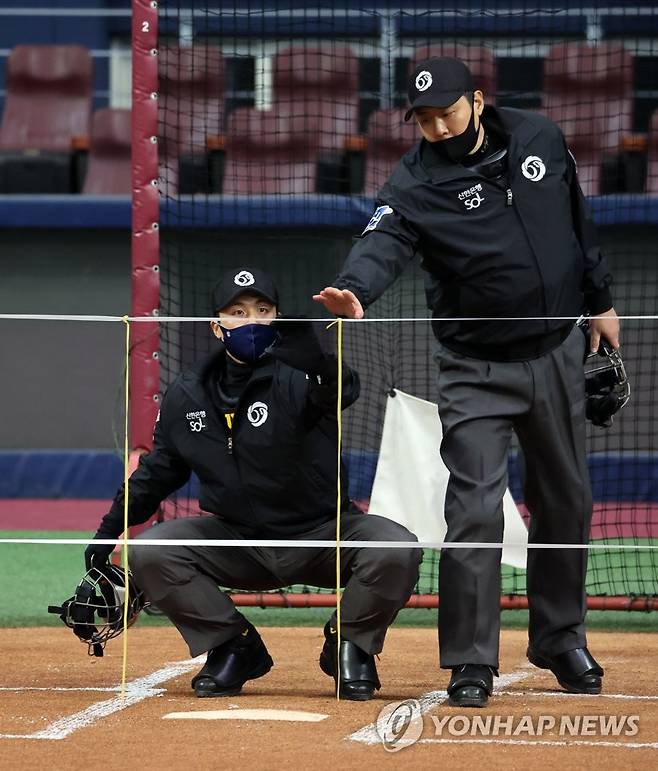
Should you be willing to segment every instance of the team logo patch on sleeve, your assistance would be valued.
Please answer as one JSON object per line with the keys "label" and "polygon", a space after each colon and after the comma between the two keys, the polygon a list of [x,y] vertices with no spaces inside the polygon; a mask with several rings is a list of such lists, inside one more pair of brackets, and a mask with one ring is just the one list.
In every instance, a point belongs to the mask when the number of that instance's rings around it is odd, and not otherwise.
{"label": "team logo patch on sleeve", "polygon": [[384,205],[377,208],[368,224],[362,233],[363,236],[367,232],[375,229],[381,220],[385,215],[393,213],[393,209],[388,205]]}

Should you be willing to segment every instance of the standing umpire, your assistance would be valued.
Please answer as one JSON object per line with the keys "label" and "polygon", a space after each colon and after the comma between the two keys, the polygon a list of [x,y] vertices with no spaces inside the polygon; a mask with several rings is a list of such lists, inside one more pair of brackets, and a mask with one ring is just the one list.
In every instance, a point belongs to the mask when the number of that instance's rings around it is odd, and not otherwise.
{"label": "standing umpire", "polygon": [[[592,504],[586,461],[583,358],[586,339],[571,319],[589,311],[592,350],[597,350],[601,335],[618,348],[619,324],[608,288],[611,282],[576,176],[576,165],[557,126],[540,115],[520,110],[487,106],[465,63],[453,58],[432,58],[418,65],[409,82],[410,107],[405,118],[415,117],[423,139],[402,158],[379,193],[376,212],[352,249],[336,282],[313,297],[334,314],[356,318],[390,286],[417,251],[427,272],[426,291],[438,342],[438,401],[443,430],[442,457],[451,474],[444,507],[448,542],[501,542],[503,527],[502,498],[507,485],[507,453],[513,429],[519,438],[527,464],[525,499],[531,514],[529,542],[584,544],[588,541]],[[484,706],[490,696],[499,654],[500,549],[444,549],[440,561],[440,665],[453,670],[448,689],[453,706]],[[528,660],[552,671],[562,686],[575,693],[600,693],[603,671],[588,651],[584,627],[587,550],[528,550],[527,592],[530,609]],[[474,317],[501,318],[493,321],[468,321]]]}
{"label": "standing umpire", "polygon": [[[171,520],[146,531],[144,537],[162,539],[260,539],[335,540],[337,485],[337,364],[335,356],[326,355],[309,321],[275,322],[279,297],[271,278],[261,271],[246,268],[226,274],[213,291],[213,307],[219,319],[210,326],[221,343],[215,353],[178,377],[166,394],[154,433],[153,451],[141,457],[139,466],[129,479],[129,524],[144,523],[167,496],[187,482],[193,470],[201,482],[200,507],[212,515]],[[257,630],[236,610],[232,601],[217,586],[232,586],[249,590],[267,590],[298,583],[335,587],[335,549],[309,548],[167,546],[131,547],[129,561],[138,585],[178,628],[194,657],[208,650],[207,662],[191,683],[198,697],[237,695],[246,681],[266,675],[273,662]],[[417,579],[421,550],[403,547],[386,549],[342,548],[341,552],[343,592],[340,654],[337,644],[335,616],[327,623],[319,667],[336,680],[339,654],[342,698],[367,701],[380,686],[373,655],[381,652],[387,628],[408,599]],[[404,527],[382,518],[357,512],[347,498],[347,480],[342,469],[342,540],[410,541],[415,538]],[[124,491],[121,487],[108,514],[103,519],[96,538],[117,538],[123,530]],[[360,390],[357,372],[346,368],[343,380],[343,409],[354,402]],[[88,567],[108,559],[113,547],[92,543],[85,554]]]}

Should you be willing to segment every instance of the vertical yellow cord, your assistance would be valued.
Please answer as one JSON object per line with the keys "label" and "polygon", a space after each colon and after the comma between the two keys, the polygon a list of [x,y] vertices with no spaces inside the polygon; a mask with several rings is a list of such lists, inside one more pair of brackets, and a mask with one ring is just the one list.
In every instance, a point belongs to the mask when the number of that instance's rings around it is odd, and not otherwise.
{"label": "vertical yellow cord", "polygon": [[337,322],[337,373],[338,377],[337,398],[337,509],[336,532],[336,617],[337,639],[336,682],[336,698],[340,701],[340,684],[341,680],[340,663],[341,617],[341,565],[340,552],[341,530],[341,499],[342,495],[341,484],[341,456],[342,434],[342,326],[343,320],[339,318]]}
{"label": "vertical yellow cord", "polygon": [[128,627],[129,593],[129,581],[128,554],[127,543],[129,526],[128,521],[129,438],[129,366],[130,344],[130,322],[128,316],[124,316],[123,321],[125,325],[125,361],[124,402],[125,415],[124,426],[124,523],[122,553],[124,569],[124,599],[123,622],[123,646],[122,675],[120,695],[121,704],[125,704],[125,690],[127,671],[128,638],[127,631]]}

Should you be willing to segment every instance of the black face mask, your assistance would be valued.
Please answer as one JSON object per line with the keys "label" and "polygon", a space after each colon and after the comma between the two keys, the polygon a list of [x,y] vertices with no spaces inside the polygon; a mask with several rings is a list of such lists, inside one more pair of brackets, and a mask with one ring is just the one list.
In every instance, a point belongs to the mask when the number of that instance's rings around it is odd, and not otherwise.
{"label": "black face mask", "polygon": [[450,160],[456,163],[462,162],[466,157],[475,147],[477,143],[480,127],[480,121],[478,121],[478,128],[475,127],[475,117],[474,100],[473,98],[471,103],[472,109],[471,116],[466,128],[461,134],[441,141],[436,143],[443,150]]}

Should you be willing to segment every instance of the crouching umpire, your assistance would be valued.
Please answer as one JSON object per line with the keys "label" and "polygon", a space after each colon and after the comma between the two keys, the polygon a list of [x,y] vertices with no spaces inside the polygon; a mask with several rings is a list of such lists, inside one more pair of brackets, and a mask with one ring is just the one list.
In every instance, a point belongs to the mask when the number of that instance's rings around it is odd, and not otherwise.
{"label": "crouching umpire", "polygon": [[[200,506],[209,516],[170,520],[142,534],[150,539],[266,539],[327,540],[335,539],[337,434],[336,413],[338,383],[336,358],[325,353],[310,321],[277,321],[278,292],[271,278],[262,271],[244,268],[225,275],[212,292],[213,307],[218,319],[210,324],[218,343],[216,352],[179,376],[166,393],[154,432],[153,451],[144,455],[129,481],[129,524],[146,522],[166,497],[186,483],[194,470],[201,483]],[[329,588],[335,585],[335,549],[178,546],[132,546],[128,559],[138,585],[179,630],[194,657],[207,651],[207,662],[191,683],[198,697],[236,695],[247,681],[265,675],[274,664],[260,636],[219,585],[257,591],[304,583]],[[382,649],[387,629],[410,596],[417,578],[421,549],[403,548],[342,548],[341,553],[341,581],[345,587],[341,605],[341,642],[337,646],[335,617],[326,622],[320,669],[337,680],[337,659],[340,655],[340,697],[355,700],[369,700],[380,686],[374,658]],[[416,538],[401,525],[374,515],[362,515],[342,493],[341,540],[411,541]],[[123,530],[124,491],[121,487],[95,538],[117,538]],[[359,397],[359,374],[345,366],[342,387],[344,409]],[[107,560],[113,547],[92,542],[84,553],[88,567]],[[341,490],[347,491],[346,471],[341,469]]]}

